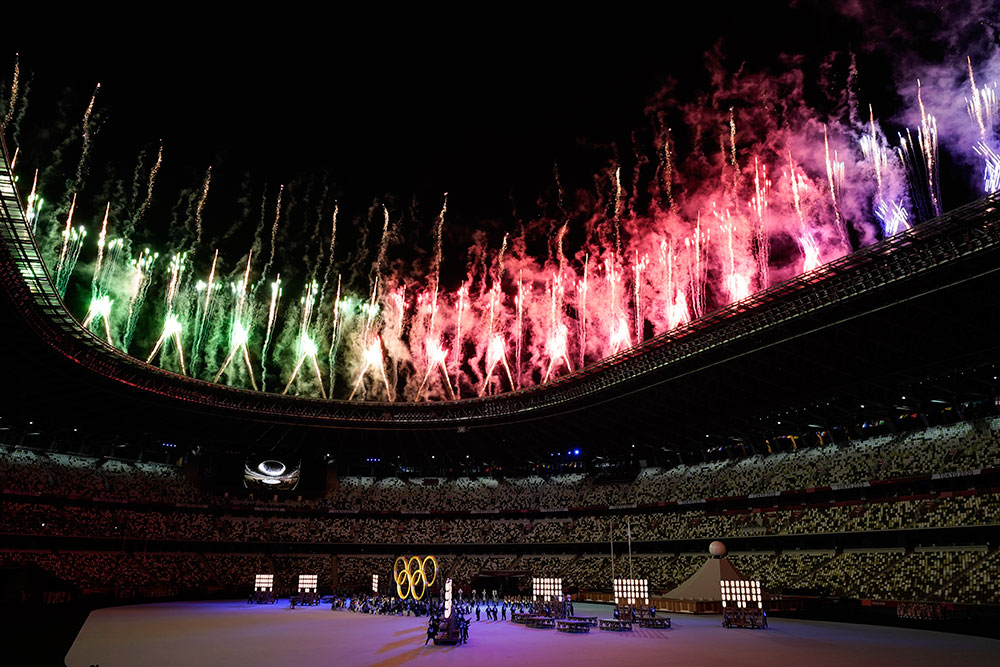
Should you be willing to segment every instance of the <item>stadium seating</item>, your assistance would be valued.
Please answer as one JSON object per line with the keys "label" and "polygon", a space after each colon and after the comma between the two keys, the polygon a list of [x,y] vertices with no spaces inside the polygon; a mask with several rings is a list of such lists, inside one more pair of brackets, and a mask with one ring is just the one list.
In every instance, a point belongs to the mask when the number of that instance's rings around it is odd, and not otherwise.
{"label": "stadium seating", "polygon": [[[518,477],[437,479],[432,486],[419,479],[344,476],[323,498],[278,500],[281,512],[268,511],[275,505],[204,494],[177,466],[94,458],[0,446],[0,471],[5,480],[0,502],[0,534],[19,539],[40,538],[52,547],[2,551],[0,560],[38,567],[72,583],[81,592],[105,592],[121,597],[162,596],[205,590],[236,591],[246,587],[257,572],[275,572],[281,586],[292,586],[298,573],[318,573],[321,588],[367,586],[373,572],[391,572],[392,555],[330,553],[326,545],[394,545],[398,554],[418,549],[438,553],[442,573],[467,588],[481,571],[507,570],[562,577],[567,585],[586,590],[607,590],[611,575],[610,556],[591,555],[610,540],[660,544],[671,548],[637,551],[632,564],[661,593],[680,583],[698,567],[704,557],[672,548],[677,541],[749,537],[812,536],[996,525],[1000,511],[1000,494],[994,489],[964,489],[908,495],[879,494],[803,504],[781,502],[780,492],[862,485],[883,480],[994,469],[1000,466],[1000,419],[989,419],[846,443],[669,468],[643,468],[630,484],[604,484],[584,473]],[[889,550],[768,550],[730,555],[737,566],[772,590],[811,589],[835,596],[996,604],[1000,558],[983,545]],[[706,505],[705,498],[775,497],[773,506],[748,510],[746,504]],[[534,545],[560,545],[561,555],[535,554]],[[467,553],[466,545],[489,545],[494,555]],[[86,539],[96,546],[88,552],[62,539]],[[637,506],[626,514],[607,509],[625,502]],[[108,540],[135,540],[125,548]]]}

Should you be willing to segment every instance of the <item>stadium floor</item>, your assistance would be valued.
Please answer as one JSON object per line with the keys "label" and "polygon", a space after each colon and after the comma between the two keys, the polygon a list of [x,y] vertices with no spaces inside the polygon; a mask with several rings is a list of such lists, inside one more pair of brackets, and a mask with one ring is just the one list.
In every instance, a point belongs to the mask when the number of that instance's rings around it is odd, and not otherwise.
{"label": "stadium floor", "polygon": [[[252,606],[242,601],[181,602],[118,607],[92,611],[65,659],[68,666],[201,665],[225,666],[278,665],[497,665],[611,665],[634,661],[643,665],[699,665],[737,663],[743,667],[785,665],[939,665],[959,662],[964,665],[996,665],[1000,640],[907,629],[774,618],[767,631],[723,629],[717,616],[696,617],[673,614],[673,630],[635,629],[631,634],[593,630],[588,634],[570,634],[501,622],[473,622],[467,646],[424,646],[426,618],[376,616],[331,610],[327,606],[290,609],[284,599],[276,605]],[[609,616],[607,606],[578,604],[576,613]]]}

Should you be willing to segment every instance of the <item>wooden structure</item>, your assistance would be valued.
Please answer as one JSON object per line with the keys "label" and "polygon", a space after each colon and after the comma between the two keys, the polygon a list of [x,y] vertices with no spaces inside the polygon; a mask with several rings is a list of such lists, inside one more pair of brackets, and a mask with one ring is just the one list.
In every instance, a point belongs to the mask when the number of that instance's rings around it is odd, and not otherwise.
{"label": "wooden structure", "polygon": [[566,620],[584,622],[588,623],[592,627],[598,627],[598,616],[568,616]]}
{"label": "wooden structure", "polygon": [[561,632],[576,633],[589,633],[592,626],[589,622],[585,621],[570,620],[569,619],[556,621],[556,629]]}
{"label": "wooden structure", "polygon": [[633,628],[631,620],[609,619],[600,619],[599,623],[599,627],[601,630],[620,631],[632,631]]}
{"label": "wooden structure", "polygon": [[763,610],[757,609],[735,609],[727,608],[723,615],[722,625],[727,628],[743,628],[764,629],[768,627],[766,614]]}

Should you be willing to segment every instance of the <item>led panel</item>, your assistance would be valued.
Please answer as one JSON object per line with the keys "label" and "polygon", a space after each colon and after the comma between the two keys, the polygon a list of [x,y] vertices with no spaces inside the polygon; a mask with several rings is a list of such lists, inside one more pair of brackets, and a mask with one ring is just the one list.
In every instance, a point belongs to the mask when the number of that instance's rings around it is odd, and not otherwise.
{"label": "led panel", "polygon": [[300,574],[298,577],[298,592],[309,592],[314,593],[317,591],[318,575],[314,574]]}
{"label": "led panel", "polygon": [[378,593],[378,585],[379,577],[377,574],[373,574],[372,577],[372,590],[374,593]]}
{"label": "led panel", "polygon": [[293,467],[273,459],[260,460],[255,458],[246,460],[244,471],[244,484],[249,488],[262,488],[272,490],[291,490],[296,488],[300,479],[300,472],[301,462]]}
{"label": "led panel", "polygon": [[273,582],[274,574],[257,574],[255,577],[255,591],[273,591]]}
{"label": "led panel", "polygon": [[562,597],[562,578],[557,578],[536,577],[532,579],[532,593],[535,598],[545,600],[558,599]]}
{"label": "led panel", "polygon": [[649,590],[648,579],[613,579],[613,588],[616,601],[627,604],[636,604],[640,602],[647,605],[649,604]]}
{"label": "led panel", "polygon": [[452,579],[448,578],[445,583],[444,594],[444,618],[450,618],[452,611],[452,602],[453,598],[452,583]]}
{"label": "led panel", "polygon": [[720,580],[722,607],[745,609],[755,608],[762,609],[762,597],[760,581],[750,580]]}

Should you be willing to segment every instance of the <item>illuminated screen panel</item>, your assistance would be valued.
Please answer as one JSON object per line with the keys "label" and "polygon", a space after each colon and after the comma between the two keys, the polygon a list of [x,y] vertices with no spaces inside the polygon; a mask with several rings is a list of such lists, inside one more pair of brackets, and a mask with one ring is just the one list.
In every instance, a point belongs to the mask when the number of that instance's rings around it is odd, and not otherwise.
{"label": "illuminated screen panel", "polygon": [[532,579],[532,594],[536,599],[549,600],[560,599],[562,596],[562,578],[555,578],[537,577]]}
{"label": "illuminated screen panel", "polygon": [[722,605],[726,608],[745,609],[762,609],[762,595],[760,581],[752,580],[720,580]]}
{"label": "illuminated screen panel", "polygon": [[372,590],[374,593],[378,593],[378,585],[379,577],[377,574],[373,574],[372,577]]}
{"label": "illuminated screen panel", "polygon": [[273,591],[273,582],[274,574],[257,574],[255,578],[255,591]]}
{"label": "illuminated screen panel", "polygon": [[314,593],[317,591],[318,575],[314,574],[300,574],[298,577],[298,592],[307,592]]}
{"label": "illuminated screen panel", "polygon": [[452,579],[448,578],[445,583],[444,594],[444,618],[450,618],[452,611],[452,604],[453,596]]}
{"label": "illuminated screen panel", "polygon": [[247,488],[256,489],[266,489],[270,491],[288,491],[296,488],[300,480],[301,462],[291,465],[272,458],[252,458],[245,461],[244,474],[244,483]]}
{"label": "illuminated screen panel", "polygon": [[649,590],[648,579],[613,579],[613,588],[616,601],[619,603],[632,605],[640,603],[649,605]]}

